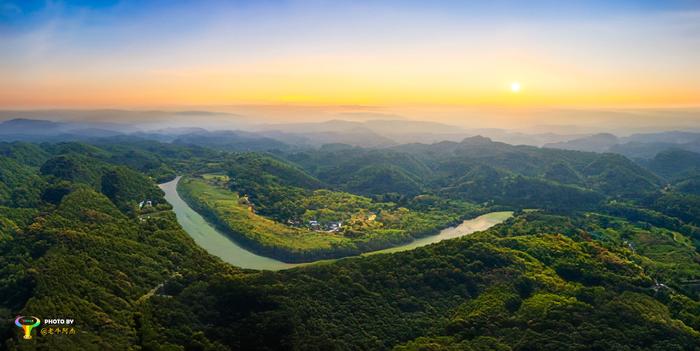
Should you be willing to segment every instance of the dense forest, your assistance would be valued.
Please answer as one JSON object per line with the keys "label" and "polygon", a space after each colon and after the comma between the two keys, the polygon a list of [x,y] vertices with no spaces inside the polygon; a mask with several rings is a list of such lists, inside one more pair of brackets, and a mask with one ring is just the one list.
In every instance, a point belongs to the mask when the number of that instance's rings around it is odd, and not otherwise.
{"label": "dense forest", "polygon": [[[494,210],[538,209],[558,213],[596,210],[611,214],[631,216],[637,210],[695,238],[694,229],[679,223],[672,224],[675,218],[691,224],[697,194],[692,193],[694,177],[681,167],[668,166],[669,171],[653,173],[658,166],[643,167],[619,155],[517,146],[494,142],[486,138],[476,137],[459,142],[444,142],[430,145],[412,144],[386,149],[367,149],[334,144],[319,149],[272,153],[238,153],[222,156],[222,162],[211,162],[180,183],[180,193],[190,205],[254,251],[292,262],[338,257],[390,246],[429,234],[467,217]],[[676,178],[669,178],[670,169],[679,169]]]}
{"label": "dense forest", "polygon": [[[385,349],[408,350],[696,350],[700,344],[700,214],[698,158],[688,154],[661,154],[651,162],[637,163],[619,155],[507,145],[476,136],[460,142],[403,145],[379,150],[335,144],[316,149],[243,152],[119,137],[86,143],[0,143],[0,302],[2,349],[16,350],[252,350],[298,349],[308,350]],[[233,267],[206,253],[183,231],[157,185],[178,175],[185,175],[179,189],[193,207],[259,252],[282,257],[304,247],[298,258],[338,257],[409,240],[486,211],[505,209],[517,211],[512,219],[483,232],[400,253],[348,258],[276,272],[245,270]],[[24,341],[13,322],[16,315],[75,318],[77,335],[37,335]],[[332,232],[314,230],[312,220],[322,227],[342,222],[343,226]]]}

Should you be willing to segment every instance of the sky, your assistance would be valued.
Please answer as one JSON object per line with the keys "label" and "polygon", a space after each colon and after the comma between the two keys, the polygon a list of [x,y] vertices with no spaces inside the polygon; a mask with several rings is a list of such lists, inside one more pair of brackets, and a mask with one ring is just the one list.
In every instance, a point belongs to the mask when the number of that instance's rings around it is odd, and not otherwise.
{"label": "sky", "polygon": [[404,111],[442,106],[510,108],[670,108],[700,106],[700,0],[692,1],[378,1],[175,1],[68,1],[0,0],[0,109],[55,108],[145,108],[254,105],[311,106],[391,106]]}

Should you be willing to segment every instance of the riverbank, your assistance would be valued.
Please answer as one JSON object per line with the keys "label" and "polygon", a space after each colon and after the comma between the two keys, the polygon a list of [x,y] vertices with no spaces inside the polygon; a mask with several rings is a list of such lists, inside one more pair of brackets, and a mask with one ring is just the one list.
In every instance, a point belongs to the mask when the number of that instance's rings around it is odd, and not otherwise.
{"label": "riverbank", "polygon": [[502,222],[511,216],[512,212],[492,212],[463,222],[457,226],[446,228],[436,234],[427,236],[385,249],[367,252],[358,252],[336,257],[329,257],[302,263],[290,263],[255,253],[234,240],[230,234],[216,228],[199,213],[189,206],[177,191],[177,185],[182,177],[178,177],[174,180],[159,186],[164,190],[166,200],[172,205],[180,224],[198,244],[212,254],[221,258],[225,261],[239,267],[252,269],[273,270],[287,269],[306,264],[337,258],[350,256],[397,252],[407,250],[441,241],[466,235],[474,232],[488,229],[492,226]]}

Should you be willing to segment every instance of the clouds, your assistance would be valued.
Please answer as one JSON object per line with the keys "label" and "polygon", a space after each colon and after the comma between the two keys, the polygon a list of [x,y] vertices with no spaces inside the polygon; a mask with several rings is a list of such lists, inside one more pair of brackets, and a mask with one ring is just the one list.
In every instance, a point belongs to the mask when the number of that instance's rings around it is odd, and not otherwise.
{"label": "clouds", "polygon": [[[311,103],[372,104],[504,104],[508,105],[675,104],[699,103],[698,71],[700,22],[697,10],[674,2],[614,2],[536,2],[526,5],[510,1],[478,2],[344,1],[197,2],[77,1],[29,3],[12,16],[24,19],[2,22],[0,73],[5,79],[0,84],[1,104],[120,104],[161,105],[176,102],[190,104],[307,102]],[[520,80],[527,89],[516,98],[507,93],[509,81]]]}

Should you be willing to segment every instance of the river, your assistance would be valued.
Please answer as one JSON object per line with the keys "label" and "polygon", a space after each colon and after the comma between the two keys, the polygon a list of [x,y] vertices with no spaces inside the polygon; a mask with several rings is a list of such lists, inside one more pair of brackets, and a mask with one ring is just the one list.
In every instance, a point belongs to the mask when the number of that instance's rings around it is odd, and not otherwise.
{"label": "river", "polygon": [[[179,223],[198,245],[210,253],[235,266],[243,268],[263,270],[281,270],[309,264],[310,263],[287,263],[271,258],[255,254],[240,246],[232,239],[212,226],[199,214],[187,205],[177,192],[177,184],[181,177],[178,177],[172,181],[158,185],[165,193],[165,198],[172,206]],[[511,216],[513,212],[492,212],[463,222],[457,226],[444,229],[437,234],[417,239],[409,243],[387,249],[366,253],[364,255],[395,252],[408,250],[438,242],[443,240],[455,238],[478,231],[486,230],[492,226],[502,222]]]}

